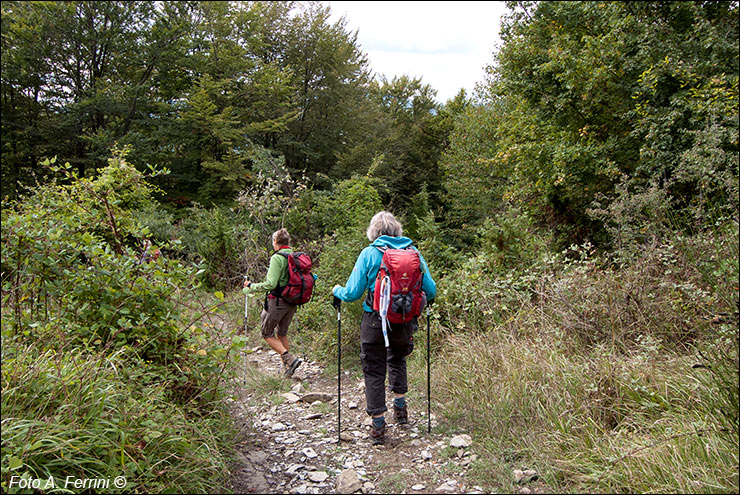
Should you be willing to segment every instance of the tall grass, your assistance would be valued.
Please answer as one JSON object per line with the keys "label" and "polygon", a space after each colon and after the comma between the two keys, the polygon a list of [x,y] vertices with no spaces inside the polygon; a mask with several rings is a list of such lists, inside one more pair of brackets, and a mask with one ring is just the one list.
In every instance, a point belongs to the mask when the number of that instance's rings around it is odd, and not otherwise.
{"label": "tall grass", "polygon": [[[639,258],[608,264],[585,256],[554,271],[544,264],[538,280],[533,269],[524,275],[534,283],[486,292],[480,288],[475,299],[464,302],[473,311],[456,311],[457,296],[448,296],[437,311],[442,321],[457,331],[436,331],[432,378],[436,404],[447,420],[446,428],[470,431],[482,456],[473,471],[491,490],[515,490],[511,469],[535,468],[554,492],[613,492],[736,493],[738,489],[738,435],[737,228],[702,238],[678,238],[646,248]],[[506,311],[496,307],[499,301],[516,301]]]}
{"label": "tall grass", "polygon": [[190,409],[175,404],[169,395],[168,384],[159,374],[148,368],[130,366],[135,362],[122,351],[109,355],[77,349],[61,353],[17,342],[12,345],[4,337],[2,361],[2,487],[4,492],[18,491],[9,487],[12,476],[47,480],[53,476],[58,488],[69,475],[78,479],[112,479],[123,475],[128,482],[122,491],[110,484],[110,491],[142,492],[210,492],[220,485],[225,487],[231,427],[228,415],[221,407]]}

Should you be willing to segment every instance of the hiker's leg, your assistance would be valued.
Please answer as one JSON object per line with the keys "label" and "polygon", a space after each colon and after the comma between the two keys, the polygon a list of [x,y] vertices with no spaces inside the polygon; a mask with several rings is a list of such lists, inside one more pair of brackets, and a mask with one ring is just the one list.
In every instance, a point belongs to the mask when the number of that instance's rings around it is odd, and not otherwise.
{"label": "hiker's leg", "polygon": [[289,344],[287,335],[289,326],[296,311],[296,306],[290,305],[281,300],[277,305],[275,311],[275,316],[277,320],[277,336],[285,350],[289,350]]}
{"label": "hiker's leg", "polygon": [[280,355],[288,351],[283,345],[279,339],[275,337],[265,337],[264,339],[272,349]]}
{"label": "hiker's leg", "polygon": [[296,305],[289,305],[282,300],[277,306],[277,315],[279,315],[279,321],[277,327],[277,337],[286,351],[281,355],[286,369],[286,377],[291,376],[302,362],[300,359],[294,356],[289,351],[289,346],[287,334],[290,323],[296,311]]}
{"label": "hiker's leg", "polygon": [[288,329],[296,310],[296,306],[288,305],[281,301],[278,306],[275,316],[279,318],[277,325],[277,337],[286,351],[289,350],[288,333]]}
{"label": "hiker's leg", "polygon": [[260,316],[262,337],[273,350],[282,356],[287,350],[283,344],[275,334],[276,329],[278,329],[279,324],[282,314],[278,314],[278,308],[276,308],[274,299],[268,299],[267,309],[263,309]]}
{"label": "hiker's leg", "polygon": [[288,330],[291,322],[296,312],[296,306],[287,304],[283,301],[281,301],[276,308],[277,330],[278,338],[283,342],[285,347],[288,348],[287,339]]}
{"label": "hiker's leg", "polygon": [[405,395],[408,391],[407,374],[407,370],[406,355],[388,348],[387,358],[389,389],[395,394]]}
{"label": "hiker's leg", "polygon": [[407,374],[407,366],[406,357],[409,355],[413,348],[412,342],[413,334],[417,327],[417,321],[413,319],[410,323],[393,325],[389,339],[390,346],[387,352],[387,360],[390,390],[395,393],[397,397],[405,395],[408,391]]}
{"label": "hiker's leg", "polygon": [[361,344],[361,358],[365,382],[366,408],[367,413],[374,416],[382,416],[387,409],[385,402],[385,382],[386,374],[385,351],[384,345]]}
{"label": "hiker's leg", "polygon": [[408,389],[407,374],[407,356],[413,351],[413,334],[416,328],[416,320],[403,325],[393,325],[392,330],[393,338],[390,339],[390,346],[387,353],[389,381],[390,389],[394,394],[393,408],[394,420],[398,425],[408,424],[408,410],[406,406],[405,395]]}
{"label": "hiker's leg", "polygon": [[379,318],[365,311],[361,325],[361,358],[365,380],[366,410],[368,414],[377,417],[382,417],[387,408],[385,402],[386,354],[386,350],[379,324]]}

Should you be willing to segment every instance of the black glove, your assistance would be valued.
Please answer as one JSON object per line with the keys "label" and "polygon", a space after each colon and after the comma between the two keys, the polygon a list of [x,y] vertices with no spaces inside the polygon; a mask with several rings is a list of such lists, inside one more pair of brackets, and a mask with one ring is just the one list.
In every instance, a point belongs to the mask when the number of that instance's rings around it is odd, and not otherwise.
{"label": "black glove", "polygon": [[332,305],[338,310],[339,310],[342,302],[342,300],[335,296],[333,296],[333,300]]}

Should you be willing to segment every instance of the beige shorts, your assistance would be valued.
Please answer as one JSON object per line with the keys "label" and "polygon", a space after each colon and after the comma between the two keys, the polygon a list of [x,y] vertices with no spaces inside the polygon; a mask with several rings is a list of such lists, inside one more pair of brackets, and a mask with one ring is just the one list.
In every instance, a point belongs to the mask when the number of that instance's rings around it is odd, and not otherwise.
{"label": "beige shorts", "polygon": [[291,321],[296,311],[297,306],[289,304],[284,301],[270,298],[268,301],[268,306],[267,310],[263,309],[261,315],[261,332],[263,338],[274,337],[276,330],[278,336],[286,336]]}

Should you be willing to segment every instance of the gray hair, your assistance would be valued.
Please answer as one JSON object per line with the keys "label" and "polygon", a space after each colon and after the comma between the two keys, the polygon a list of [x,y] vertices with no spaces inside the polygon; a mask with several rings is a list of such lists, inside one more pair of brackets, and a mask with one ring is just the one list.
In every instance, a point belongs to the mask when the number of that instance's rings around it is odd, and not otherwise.
{"label": "gray hair", "polygon": [[396,237],[401,236],[403,232],[402,226],[396,219],[392,213],[386,211],[382,211],[375,214],[371,220],[367,232],[367,237],[372,242],[382,235],[386,235]]}

